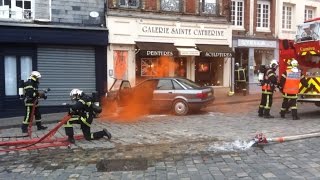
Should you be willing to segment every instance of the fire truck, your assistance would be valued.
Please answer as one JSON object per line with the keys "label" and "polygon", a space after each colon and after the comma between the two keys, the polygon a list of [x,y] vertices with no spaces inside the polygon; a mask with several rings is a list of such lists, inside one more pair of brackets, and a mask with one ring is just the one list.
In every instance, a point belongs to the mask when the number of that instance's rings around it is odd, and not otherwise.
{"label": "fire truck", "polygon": [[317,18],[308,20],[301,24],[297,26],[297,30],[296,35],[294,40],[279,40],[279,73],[280,75],[286,70],[288,63],[292,58],[296,59],[299,63],[299,67],[306,78],[309,84],[313,84],[315,88],[305,88],[300,83],[300,87],[298,97],[298,102],[308,102],[315,103],[315,105],[320,106],[320,18]]}

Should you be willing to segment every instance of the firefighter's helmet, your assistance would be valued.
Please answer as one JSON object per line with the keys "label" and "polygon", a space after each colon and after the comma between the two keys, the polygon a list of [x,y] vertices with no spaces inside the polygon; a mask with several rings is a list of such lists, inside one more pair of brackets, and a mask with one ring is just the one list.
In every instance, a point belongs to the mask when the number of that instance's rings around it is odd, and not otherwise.
{"label": "firefighter's helmet", "polygon": [[83,92],[84,91],[82,91],[79,89],[72,89],[70,93],[70,96],[72,100],[75,100],[79,99]]}
{"label": "firefighter's helmet", "polygon": [[292,67],[298,67],[298,61],[296,59],[292,59],[291,64]]}
{"label": "firefighter's helmet", "polygon": [[40,72],[36,71],[32,71],[30,75],[30,78],[32,78],[32,77],[37,79],[41,78],[41,76]]}
{"label": "firefighter's helmet", "polygon": [[278,61],[274,59],[270,62],[270,68],[277,69],[278,65]]}

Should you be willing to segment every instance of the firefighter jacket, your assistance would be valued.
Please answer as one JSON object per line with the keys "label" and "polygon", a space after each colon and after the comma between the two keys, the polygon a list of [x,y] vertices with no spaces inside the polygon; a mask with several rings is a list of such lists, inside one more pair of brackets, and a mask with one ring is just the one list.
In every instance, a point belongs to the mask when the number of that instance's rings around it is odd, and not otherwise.
{"label": "firefighter jacket", "polygon": [[78,115],[81,121],[83,121],[86,125],[90,126],[91,122],[92,124],[93,115],[92,98],[83,93],[80,97],[75,104],[71,105],[69,112],[69,114],[76,115]]}
{"label": "firefighter jacket", "polygon": [[235,81],[238,82],[246,82],[246,76],[245,69],[243,68],[239,68],[235,70]]}
{"label": "firefighter jacket", "polygon": [[298,94],[299,90],[299,86],[300,82],[304,87],[308,87],[309,86],[307,81],[305,77],[302,74],[300,70],[294,72],[293,69],[287,69],[282,75],[280,81],[280,85],[282,88],[283,93],[290,94]]}
{"label": "firefighter jacket", "polygon": [[36,78],[31,77],[33,78],[28,79],[27,83],[26,81],[24,85],[25,96],[25,100],[26,104],[33,103],[39,96],[38,87],[39,83]]}
{"label": "firefighter jacket", "polygon": [[264,81],[263,79],[262,89],[263,93],[269,94],[273,93],[273,92],[275,88],[278,83],[277,81],[277,77],[275,71],[271,68],[267,70],[264,75]]}

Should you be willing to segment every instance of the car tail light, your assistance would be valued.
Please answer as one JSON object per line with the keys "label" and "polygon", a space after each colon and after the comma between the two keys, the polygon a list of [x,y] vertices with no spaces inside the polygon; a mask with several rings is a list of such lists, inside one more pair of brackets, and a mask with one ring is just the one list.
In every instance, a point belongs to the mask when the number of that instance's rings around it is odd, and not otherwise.
{"label": "car tail light", "polygon": [[203,93],[197,93],[196,96],[197,97],[201,99],[204,99],[208,97],[208,95],[209,94],[205,93],[201,92]]}

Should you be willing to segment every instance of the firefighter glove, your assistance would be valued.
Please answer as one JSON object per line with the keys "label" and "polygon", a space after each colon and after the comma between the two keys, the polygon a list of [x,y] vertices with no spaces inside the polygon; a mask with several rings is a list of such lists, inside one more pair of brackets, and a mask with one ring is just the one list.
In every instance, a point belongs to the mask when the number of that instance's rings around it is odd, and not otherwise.
{"label": "firefighter glove", "polygon": [[72,108],[69,108],[68,114],[71,115],[75,114],[75,110],[74,112]]}

